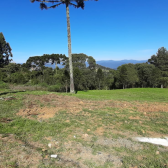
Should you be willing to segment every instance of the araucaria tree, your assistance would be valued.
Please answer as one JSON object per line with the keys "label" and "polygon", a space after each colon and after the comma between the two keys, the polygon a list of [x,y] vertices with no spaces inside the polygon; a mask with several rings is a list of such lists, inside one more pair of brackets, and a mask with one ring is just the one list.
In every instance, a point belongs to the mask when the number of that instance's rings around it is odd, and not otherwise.
{"label": "araucaria tree", "polygon": [[[69,61],[70,77],[70,91],[71,93],[75,93],[74,88],[73,71],[72,61],[71,48],[71,41],[70,24],[69,9],[69,5],[71,5],[75,7],[76,8],[80,8],[84,9],[84,1],[90,1],[88,0],[31,0],[31,2],[35,2],[36,1],[40,2],[40,8],[43,9],[55,8],[62,4],[65,4],[66,6],[66,10],[67,24],[68,40],[68,53]],[[52,3],[52,5],[48,7],[46,4],[47,3]],[[94,1],[99,1],[97,0],[96,0]]]}
{"label": "araucaria tree", "polygon": [[8,58],[11,57],[13,56],[11,50],[12,50],[9,44],[9,43],[6,42],[4,36],[2,32],[0,32],[0,67],[1,69],[4,65],[8,65],[11,60],[11,59]]}

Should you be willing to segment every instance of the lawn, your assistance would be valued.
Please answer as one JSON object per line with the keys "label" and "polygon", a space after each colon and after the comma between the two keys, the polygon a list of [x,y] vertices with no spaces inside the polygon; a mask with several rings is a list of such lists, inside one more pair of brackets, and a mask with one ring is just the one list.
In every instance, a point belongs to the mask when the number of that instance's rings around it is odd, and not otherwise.
{"label": "lawn", "polygon": [[[145,88],[143,89],[107,90],[87,91],[80,91],[74,95],[62,93],[55,93],[44,91],[37,91],[15,92],[1,89],[0,110],[0,167],[22,167],[39,168],[71,167],[105,168],[116,168],[145,167],[157,168],[168,167],[168,147],[146,143],[138,142],[134,137],[159,137],[161,138],[168,137],[168,105],[167,101],[168,95],[168,89],[154,89]],[[53,154],[58,156],[55,158],[50,158]]]}
{"label": "lawn", "polygon": [[75,96],[79,98],[85,99],[96,100],[113,100],[130,101],[140,101],[145,102],[143,101],[154,102],[167,102],[168,100],[168,89],[152,88],[135,88],[133,89],[127,89],[109,90],[102,90],[84,91],[78,91],[78,92]]}

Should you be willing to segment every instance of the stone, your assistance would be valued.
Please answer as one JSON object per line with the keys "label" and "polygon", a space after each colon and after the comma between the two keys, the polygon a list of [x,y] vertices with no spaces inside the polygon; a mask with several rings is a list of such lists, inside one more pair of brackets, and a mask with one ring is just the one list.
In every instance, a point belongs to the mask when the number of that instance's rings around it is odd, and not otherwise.
{"label": "stone", "polygon": [[57,155],[53,155],[55,154],[51,155],[51,158],[57,158]]}
{"label": "stone", "polygon": [[49,142],[48,147],[51,148],[52,146],[51,142],[50,144]]}

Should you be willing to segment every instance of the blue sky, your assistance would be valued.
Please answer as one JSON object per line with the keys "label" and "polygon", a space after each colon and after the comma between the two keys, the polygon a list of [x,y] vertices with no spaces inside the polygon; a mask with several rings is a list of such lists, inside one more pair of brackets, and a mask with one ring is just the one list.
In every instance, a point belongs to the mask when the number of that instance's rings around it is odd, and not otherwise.
{"label": "blue sky", "polygon": [[[101,0],[97,1],[91,1],[85,2],[85,10],[70,7],[71,38],[72,42],[72,53],[84,53],[89,56],[93,56],[96,60],[118,60],[127,59],[144,60],[148,59],[157,52],[158,48],[163,47],[168,48],[168,0]],[[55,9],[41,10],[38,2],[32,3],[28,0],[1,0],[0,5],[0,14],[1,18],[0,25],[0,31],[4,34],[6,41],[10,43],[13,55],[13,60],[18,63],[24,63],[31,56],[56,53],[68,55],[67,33],[66,16],[66,9],[64,4]]]}

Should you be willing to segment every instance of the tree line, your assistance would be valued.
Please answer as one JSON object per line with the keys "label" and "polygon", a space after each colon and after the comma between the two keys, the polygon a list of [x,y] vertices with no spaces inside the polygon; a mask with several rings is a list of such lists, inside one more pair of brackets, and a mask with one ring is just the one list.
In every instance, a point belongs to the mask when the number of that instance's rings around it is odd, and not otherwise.
{"label": "tree line", "polygon": [[[72,60],[74,80],[75,91],[81,90],[112,89],[119,89],[141,87],[159,87],[163,88],[168,86],[168,53],[167,48],[161,47],[156,54],[151,56],[147,63],[131,64],[126,64],[119,66],[116,70],[108,68],[98,65],[93,57],[82,53],[80,54],[72,54]],[[69,58],[62,54],[45,54],[41,56],[34,56],[29,58],[26,63],[20,64],[10,63],[12,55],[10,45],[6,42],[4,37],[2,33],[0,33],[0,81],[13,84],[36,85],[41,85],[45,87],[49,87],[51,91],[57,91],[64,92],[70,91],[70,77]],[[46,64],[54,64],[56,68],[47,67],[46,68]],[[62,68],[57,67],[60,63],[64,67]]]}

